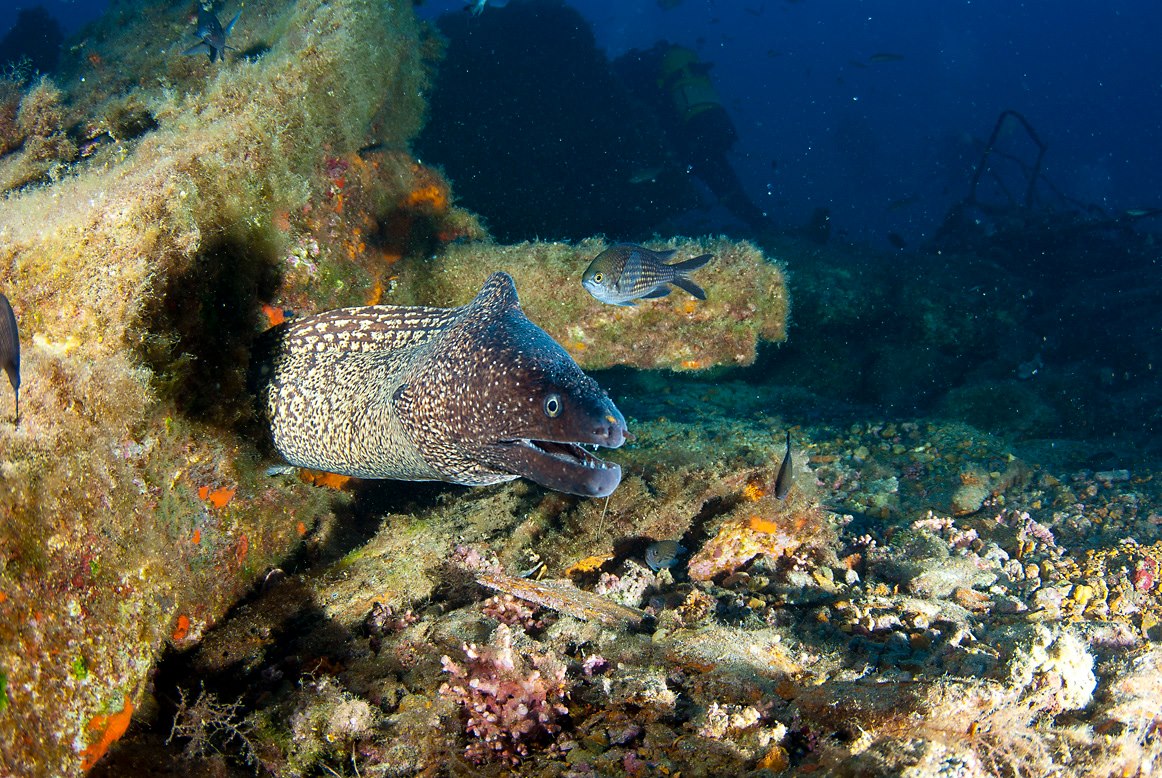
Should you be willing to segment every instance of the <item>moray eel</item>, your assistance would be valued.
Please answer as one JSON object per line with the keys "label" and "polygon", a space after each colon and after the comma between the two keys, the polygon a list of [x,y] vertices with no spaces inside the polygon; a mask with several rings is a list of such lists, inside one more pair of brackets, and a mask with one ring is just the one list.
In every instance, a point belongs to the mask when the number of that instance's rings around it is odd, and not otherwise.
{"label": "moray eel", "polygon": [[253,378],[260,408],[269,424],[275,449],[292,465],[371,479],[436,480],[468,485],[487,485],[525,477],[553,490],[591,497],[607,497],[621,481],[621,467],[597,458],[582,446],[619,447],[628,435],[624,417],[600,386],[585,374],[561,346],[522,313],[512,277],[500,271],[489,278],[473,301],[459,308],[372,306],[337,309],[279,324],[261,336],[255,350]]}

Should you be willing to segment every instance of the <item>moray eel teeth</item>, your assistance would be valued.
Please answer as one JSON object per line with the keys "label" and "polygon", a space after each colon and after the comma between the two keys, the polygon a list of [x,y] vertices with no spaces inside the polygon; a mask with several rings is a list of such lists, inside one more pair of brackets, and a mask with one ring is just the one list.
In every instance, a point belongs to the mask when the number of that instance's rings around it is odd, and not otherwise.
{"label": "moray eel teeth", "polygon": [[[621,473],[619,466],[600,459],[587,451],[580,445],[550,441],[522,439],[511,441],[499,441],[498,448],[507,448],[506,457],[510,463],[519,463],[522,468],[522,475],[547,487],[562,491],[584,494],[588,496],[606,496],[614,490],[620,481]],[[583,483],[585,491],[579,492],[576,487]]]}
{"label": "moray eel teeth", "polygon": [[369,306],[333,310],[287,322],[264,333],[256,346],[252,377],[261,409],[268,422],[275,449],[292,465],[365,478],[446,481],[469,485],[485,485],[525,477],[551,489],[585,496],[606,497],[620,484],[621,468],[596,457],[583,446],[617,448],[628,436],[624,417],[600,386],[581,370],[563,348],[522,313],[511,276],[495,272],[470,304],[456,308]]}

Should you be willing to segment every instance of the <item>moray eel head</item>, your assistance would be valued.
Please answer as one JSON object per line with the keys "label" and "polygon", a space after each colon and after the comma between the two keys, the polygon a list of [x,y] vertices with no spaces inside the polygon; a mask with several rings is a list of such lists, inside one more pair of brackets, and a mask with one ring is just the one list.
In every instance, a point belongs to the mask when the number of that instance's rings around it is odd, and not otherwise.
{"label": "moray eel head", "polygon": [[626,440],[626,420],[602,388],[583,372],[563,348],[522,313],[511,276],[495,272],[457,322],[446,329],[429,358],[400,387],[393,398],[394,410],[407,429],[424,433],[411,435],[427,462],[440,462],[449,480],[465,483],[486,483],[521,476],[554,490],[590,497],[607,497],[622,479],[620,466],[599,459],[585,447],[619,447]]}

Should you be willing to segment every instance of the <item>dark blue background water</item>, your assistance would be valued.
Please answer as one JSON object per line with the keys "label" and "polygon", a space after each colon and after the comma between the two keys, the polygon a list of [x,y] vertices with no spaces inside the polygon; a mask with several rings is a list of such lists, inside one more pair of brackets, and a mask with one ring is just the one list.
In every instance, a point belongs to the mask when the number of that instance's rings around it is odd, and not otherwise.
{"label": "dark blue background water", "polygon": [[[714,65],[716,83],[740,130],[734,161],[750,193],[780,223],[802,223],[815,206],[829,205],[837,225],[865,238],[877,238],[894,229],[911,240],[928,235],[953,201],[964,194],[968,172],[1000,111],[1009,107],[1026,114],[1050,146],[1046,173],[1062,190],[1079,199],[1119,210],[1162,202],[1157,183],[1162,167],[1162,5],[1147,0],[1096,4],[1079,0],[1052,2],[888,0],[856,2],[829,0],[734,0],[718,2],[687,0],[669,11],[650,1],[576,0],[571,4],[592,21],[599,42],[612,58],[630,48],[647,48],[660,38],[691,46]],[[429,17],[463,6],[455,2],[430,3],[420,9]],[[877,52],[902,55],[898,61],[869,62]]]}
{"label": "dark blue background water", "polygon": [[[1009,0],[843,0],[686,0],[668,11],[652,0],[574,0],[610,57],[665,39],[695,48],[714,65],[715,82],[740,131],[732,158],[752,198],[781,224],[802,223],[816,206],[830,206],[836,226],[859,238],[877,240],[894,230],[912,242],[929,235],[950,204],[964,194],[968,172],[1001,109],[1011,108],[1026,114],[1049,145],[1046,174],[1058,187],[1075,198],[1114,210],[1162,204],[1158,188],[1162,164],[1162,4],[1151,0],[1016,2]],[[103,0],[45,0],[44,4],[72,34],[106,7]],[[418,10],[426,18],[464,10],[462,1],[426,2]],[[0,29],[8,29],[16,17],[17,3],[0,7]],[[895,61],[869,61],[878,53],[901,55]]]}

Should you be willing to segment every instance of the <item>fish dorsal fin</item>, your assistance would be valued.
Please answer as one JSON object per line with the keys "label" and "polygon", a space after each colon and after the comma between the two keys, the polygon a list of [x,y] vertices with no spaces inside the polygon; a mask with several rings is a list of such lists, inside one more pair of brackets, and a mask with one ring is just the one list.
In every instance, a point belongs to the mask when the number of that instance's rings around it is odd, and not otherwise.
{"label": "fish dorsal fin", "polygon": [[466,306],[474,316],[479,315],[487,317],[494,316],[502,312],[521,308],[514,281],[508,273],[500,271],[490,275],[473,301]]}

